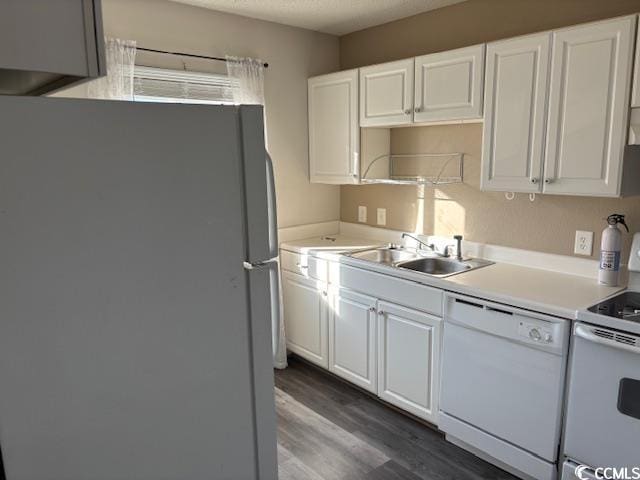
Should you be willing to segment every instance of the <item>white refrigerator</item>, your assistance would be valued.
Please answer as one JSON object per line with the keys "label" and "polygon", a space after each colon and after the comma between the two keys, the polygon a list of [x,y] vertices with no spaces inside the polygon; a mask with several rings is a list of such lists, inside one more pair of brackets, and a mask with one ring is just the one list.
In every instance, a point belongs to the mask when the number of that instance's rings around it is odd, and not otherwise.
{"label": "white refrigerator", "polygon": [[23,97],[0,97],[0,447],[6,480],[130,480],[277,479],[275,411],[273,393],[271,322],[277,315],[277,243],[273,178],[265,153],[261,107],[158,104]]}

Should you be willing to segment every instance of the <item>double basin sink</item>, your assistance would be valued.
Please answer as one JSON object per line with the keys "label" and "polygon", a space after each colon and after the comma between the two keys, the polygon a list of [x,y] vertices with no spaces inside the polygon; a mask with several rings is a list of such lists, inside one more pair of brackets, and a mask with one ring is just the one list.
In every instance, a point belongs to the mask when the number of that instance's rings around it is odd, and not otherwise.
{"label": "double basin sink", "polygon": [[460,260],[454,257],[445,257],[429,252],[401,247],[393,246],[388,246],[358,251],[347,254],[345,254],[353,258],[393,267],[410,270],[432,276],[442,278],[476,269],[494,263],[489,261],[480,259],[464,259]]}

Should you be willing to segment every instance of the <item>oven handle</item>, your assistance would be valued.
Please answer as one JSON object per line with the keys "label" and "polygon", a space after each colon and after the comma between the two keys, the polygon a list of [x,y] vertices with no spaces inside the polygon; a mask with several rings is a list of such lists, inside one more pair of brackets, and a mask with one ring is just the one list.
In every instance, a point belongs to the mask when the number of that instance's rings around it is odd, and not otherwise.
{"label": "oven handle", "polygon": [[[633,353],[640,354],[640,348],[636,346],[630,345],[615,341],[602,338],[594,334],[590,328],[583,325],[576,325],[575,330],[575,335],[586,340],[591,342],[600,344],[605,346],[622,350]],[[624,335],[629,337],[630,335]]]}

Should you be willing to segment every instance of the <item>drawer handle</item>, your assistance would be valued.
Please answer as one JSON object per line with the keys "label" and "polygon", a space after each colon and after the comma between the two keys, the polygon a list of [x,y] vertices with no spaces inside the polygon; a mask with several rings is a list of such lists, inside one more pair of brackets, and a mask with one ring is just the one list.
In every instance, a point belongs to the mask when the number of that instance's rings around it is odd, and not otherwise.
{"label": "drawer handle", "polygon": [[457,298],[455,300],[456,303],[460,303],[477,308],[483,308],[483,305],[465,300]]}
{"label": "drawer handle", "polygon": [[303,269],[307,269],[309,268],[308,265],[301,265],[300,263],[296,263],[296,266],[299,268]]}
{"label": "drawer handle", "polygon": [[486,308],[488,312],[489,311],[495,312],[508,315],[513,315],[513,312],[508,311],[499,309],[497,308],[487,306]]}

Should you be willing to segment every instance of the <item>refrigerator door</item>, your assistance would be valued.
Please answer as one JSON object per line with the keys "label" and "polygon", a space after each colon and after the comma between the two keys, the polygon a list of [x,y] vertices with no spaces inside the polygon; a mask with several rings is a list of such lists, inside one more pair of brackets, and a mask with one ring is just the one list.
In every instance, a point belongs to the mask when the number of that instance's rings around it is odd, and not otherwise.
{"label": "refrigerator door", "polygon": [[[39,98],[0,97],[0,351],[0,441],[7,480],[118,480],[276,479],[274,400],[271,365],[270,336],[265,321],[266,272],[256,275],[242,268],[248,252],[243,163],[251,130],[237,107],[156,104]],[[265,150],[257,138],[252,148]]]}
{"label": "refrigerator door", "polygon": [[256,427],[258,442],[258,463],[263,471],[277,471],[277,459],[276,442],[270,442],[276,427],[274,400],[273,360],[277,341],[275,337],[280,319],[280,312],[277,253],[278,249],[274,178],[271,160],[264,146],[264,131],[262,106],[240,106],[243,158],[245,206],[245,227],[247,234],[246,242],[247,248],[246,259],[243,263],[249,282],[249,296],[252,337],[253,363],[254,382],[256,386],[256,403],[269,406],[257,416]]}

